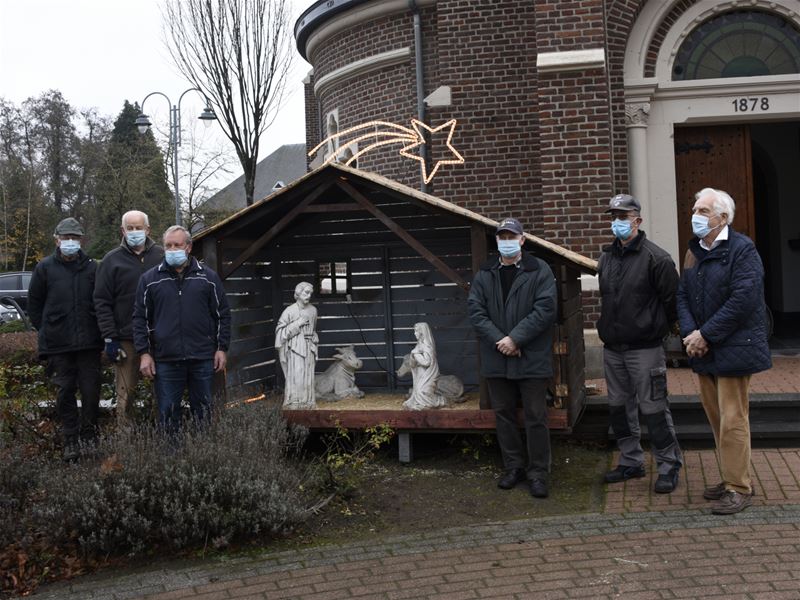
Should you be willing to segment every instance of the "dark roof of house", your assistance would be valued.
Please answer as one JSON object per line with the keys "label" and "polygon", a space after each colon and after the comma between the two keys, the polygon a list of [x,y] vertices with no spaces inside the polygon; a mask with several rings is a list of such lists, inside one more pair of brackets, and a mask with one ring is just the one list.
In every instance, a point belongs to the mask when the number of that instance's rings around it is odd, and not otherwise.
{"label": "dark roof of house", "polygon": [[[285,200],[303,196],[309,193],[316,181],[332,177],[348,179],[380,192],[414,201],[482,225],[493,232],[498,222],[467,209],[409,187],[377,174],[357,169],[333,162],[321,166],[297,179],[268,197],[257,201],[216,224],[201,231],[193,236],[195,242],[213,233],[224,237],[228,228],[234,227],[240,219],[252,219],[252,215],[264,215],[269,223],[271,210]],[[525,238],[545,254],[564,262],[569,263],[586,273],[595,274],[597,269],[597,261],[537,236],[526,233]]]}
{"label": "dark roof of house", "polygon": [[[258,163],[254,191],[254,201],[258,201],[273,193],[278,182],[284,187],[306,174],[307,170],[306,144],[286,144],[277,149]],[[238,210],[246,207],[244,184],[244,175],[241,175],[206,201],[203,206],[203,210]]]}

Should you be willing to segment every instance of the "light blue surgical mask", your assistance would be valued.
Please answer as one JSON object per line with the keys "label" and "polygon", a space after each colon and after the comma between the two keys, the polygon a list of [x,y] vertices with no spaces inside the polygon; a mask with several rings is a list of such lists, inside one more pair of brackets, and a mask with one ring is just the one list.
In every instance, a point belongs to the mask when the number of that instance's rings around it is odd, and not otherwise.
{"label": "light blue surgical mask", "polygon": [[501,255],[506,258],[511,258],[515,256],[520,253],[521,249],[519,240],[514,239],[510,240],[506,240],[498,239],[497,242],[498,250]]}
{"label": "light blue surgical mask", "polygon": [[715,229],[716,229],[722,225],[722,223],[715,227],[709,227],[709,217],[702,215],[696,214],[692,216],[691,222],[694,235],[701,239],[707,236]]}
{"label": "light blue surgical mask", "polygon": [[618,239],[623,240],[627,240],[631,235],[632,230],[632,226],[631,222],[627,219],[622,219],[618,218],[613,220],[611,225],[611,229],[613,233]]}
{"label": "light blue surgical mask", "polygon": [[81,248],[81,242],[77,240],[61,240],[60,245],[60,250],[63,255],[68,256],[73,256],[79,252]]}
{"label": "light blue surgical mask", "polygon": [[146,234],[144,230],[135,230],[126,232],[126,240],[129,246],[136,247],[143,245],[146,239]]}
{"label": "light blue surgical mask", "polygon": [[186,262],[187,258],[186,251],[182,249],[177,250],[165,250],[165,258],[168,265],[173,267],[177,267],[182,265]]}

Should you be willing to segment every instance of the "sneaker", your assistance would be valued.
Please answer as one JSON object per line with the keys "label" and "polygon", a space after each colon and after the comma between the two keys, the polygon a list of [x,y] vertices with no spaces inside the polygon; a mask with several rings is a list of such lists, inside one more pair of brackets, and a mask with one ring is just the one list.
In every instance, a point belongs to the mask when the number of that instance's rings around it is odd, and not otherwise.
{"label": "sneaker", "polygon": [[675,490],[678,484],[680,467],[675,466],[668,473],[659,475],[654,486],[654,491],[657,493],[670,493]]}
{"label": "sneaker", "polygon": [[65,462],[76,462],[80,456],[79,447],[77,443],[69,443],[64,446],[62,456],[62,460]]}
{"label": "sneaker", "polygon": [[728,515],[737,513],[752,505],[752,494],[743,494],[735,491],[727,490],[723,494],[721,498],[712,505],[712,514],[721,515]]}
{"label": "sneaker", "polygon": [[703,496],[706,500],[720,500],[724,494],[726,490],[724,482],[721,482],[713,486],[707,487],[704,489]]}
{"label": "sneaker", "polygon": [[645,476],[645,470],[642,465],[636,466],[627,466],[619,465],[614,469],[606,473],[603,480],[607,483],[616,483],[635,478],[641,478]]}

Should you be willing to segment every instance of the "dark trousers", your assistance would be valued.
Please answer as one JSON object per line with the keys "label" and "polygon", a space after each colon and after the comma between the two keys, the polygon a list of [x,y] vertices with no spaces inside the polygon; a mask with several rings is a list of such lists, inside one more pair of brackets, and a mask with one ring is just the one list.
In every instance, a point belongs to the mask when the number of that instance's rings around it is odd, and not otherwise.
{"label": "dark trousers", "polygon": [[[100,349],[95,349],[49,355],[47,362],[47,373],[53,384],[57,386],[56,410],[60,422],[65,443],[77,443],[79,436],[87,441],[97,437],[97,421],[100,393],[101,378]],[[81,408],[78,410],[76,394],[80,390]]]}
{"label": "dark trousers", "polygon": [[157,396],[159,412],[159,423],[167,432],[174,433],[179,430],[181,418],[181,402],[184,390],[188,388],[190,409],[192,417],[199,424],[207,422],[210,418],[212,406],[213,359],[206,360],[188,360],[156,362],[155,390]]}
{"label": "dark trousers", "polygon": [[[487,383],[496,421],[496,432],[501,451],[505,470],[524,469],[529,479],[548,479],[551,461],[551,454],[546,399],[548,379],[533,379],[511,380],[503,378],[487,378]],[[522,441],[517,416],[517,409],[520,399],[523,409],[527,451]]]}

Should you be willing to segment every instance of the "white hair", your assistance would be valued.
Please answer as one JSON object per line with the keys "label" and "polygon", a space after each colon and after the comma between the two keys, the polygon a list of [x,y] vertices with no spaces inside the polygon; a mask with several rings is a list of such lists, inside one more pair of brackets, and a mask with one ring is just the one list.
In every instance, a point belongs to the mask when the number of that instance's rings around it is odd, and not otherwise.
{"label": "white hair", "polygon": [[129,217],[140,216],[143,218],[144,223],[145,227],[150,227],[148,215],[141,211],[135,210],[128,211],[122,215],[121,225],[124,229],[126,221]]}
{"label": "white hair", "polygon": [[727,224],[729,225],[733,222],[735,213],[735,202],[729,194],[723,191],[710,188],[704,188],[694,195],[696,201],[706,196],[712,196],[713,200],[713,208],[716,214],[720,215],[724,213],[727,215]]}
{"label": "white hair", "polygon": [[170,226],[164,233],[162,240],[165,244],[165,240],[168,235],[176,231],[180,231],[184,232],[185,236],[185,242],[187,245],[192,243],[192,239],[191,234],[189,230],[179,225]]}

